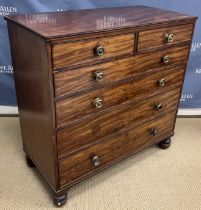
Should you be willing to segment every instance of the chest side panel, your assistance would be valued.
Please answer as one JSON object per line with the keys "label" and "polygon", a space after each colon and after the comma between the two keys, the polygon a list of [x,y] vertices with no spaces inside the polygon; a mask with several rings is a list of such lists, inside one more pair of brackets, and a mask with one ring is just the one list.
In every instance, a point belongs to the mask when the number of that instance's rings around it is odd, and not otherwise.
{"label": "chest side panel", "polygon": [[56,188],[56,183],[54,149],[55,136],[53,131],[54,121],[52,97],[51,77],[49,73],[49,69],[50,63],[48,59],[48,49],[46,43],[40,38],[26,30],[14,24],[8,22],[8,26],[11,49],[13,66],[14,66],[14,75],[20,121],[23,143],[24,150],[41,171],[52,187]]}

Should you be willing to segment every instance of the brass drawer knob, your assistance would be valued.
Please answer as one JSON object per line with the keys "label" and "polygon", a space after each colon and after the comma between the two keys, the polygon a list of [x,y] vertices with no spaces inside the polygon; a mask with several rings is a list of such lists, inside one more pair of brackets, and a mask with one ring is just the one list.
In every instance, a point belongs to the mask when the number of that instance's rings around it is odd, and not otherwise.
{"label": "brass drawer knob", "polygon": [[158,80],[158,83],[160,87],[161,87],[165,86],[166,82],[165,79],[162,79]]}
{"label": "brass drawer knob", "polygon": [[160,131],[156,128],[155,128],[151,129],[151,130],[150,134],[154,136],[156,136],[159,132]]}
{"label": "brass drawer knob", "polygon": [[103,79],[104,75],[104,73],[102,72],[97,71],[93,73],[92,76],[96,81],[101,81]]}
{"label": "brass drawer knob", "polygon": [[95,55],[98,56],[103,56],[104,54],[104,48],[101,46],[96,46],[94,50]]}
{"label": "brass drawer knob", "polygon": [[166,33],[164,39],[165,37],[165,41],[169,43],[172,43],[174,40],[174,35],[169,33]]}
{"label": "brass drawer knob", "polygon": [[96,155],[92,157],[92,163],[95,167],[100,166],[101,162],[101,160],[99,156]]}
{"label": "brass drawer knob", "polygon": [[166,64],[170,62],[170,59],[168,55],[166,55],[162,57],[162,60],[164,64]]}
{"label": "brass drawer knob", "polygon": [[160,104],[155,104],[155,107],[156,111],[161,111],[163,107],[162,104],[158,103]]}
{"label": "brass drawer knob", "polygon": [[95,98],[93,102],[94,106],[97,108],[102,108],[103,106],[103,100],[100,98]]}

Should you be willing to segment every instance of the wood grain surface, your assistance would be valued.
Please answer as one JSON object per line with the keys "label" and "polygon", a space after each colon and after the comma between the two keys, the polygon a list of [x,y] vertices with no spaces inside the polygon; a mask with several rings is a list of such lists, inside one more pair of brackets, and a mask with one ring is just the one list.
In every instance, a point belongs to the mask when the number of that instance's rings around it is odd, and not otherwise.
{"label": "wood grain surface", "polygon": [[[172,112],[162,117],[144,124],[134,129],[130,128],[131,129],[119,135],[117,132],[116,135],[110,137],[105,141],[95,145],[87,149],[59,162],[59,169],[60,185],[61,187],[74,181],[81,176],[86,175],[96,170],[98,170],[111,162],[124,156],[130,153],[138,150],[145,145],[150,145],[150,143],[154,143],[157,139],[163,138],[165,136],[169,134],[173,131],[175,112]],[[100,166],[96,167],[92,164],[92,159],[96,154],[100,158],[101,162]],[[155,136],[151,135],[151,129],[158,129],[158,134]]]}
{"label": "wood grain surface", "polygon": [[[163,23],[163,24],[167,23],[172,24],[179,21],[185,22],[186,21],[194,21],[196,17],[189,15],[171,11],[144,6],[138,5],[140,6],[132,6],[112,8],[104,8],[88,9],[75,11],[75,10],[59,12],[38,13],[32,14],[28,14],[12,16],[7,16],[6,19],[14,22],[28,29],[42,37],[46,39],[50,39],[62,37],[67,36],[79,35],[93,33],[99,33],[103,31],[120,30],[127,28],[160,24]],[[109,21],[110,17],[113,17],[113,22]]]}
{"label": "wood grain surface", "polygon": [[[190,41],[192,36],[194,26],[193,22],[192,24],[186,24],[178,26],[160,27],[162,28],[156,29],[143,31],[139,32],[138,47],[138,49],[139,51],[148,49],[149,48],[164,46],[176,44],[180,42]],[[173,34],[174,39],[173,42],[167,43],[164,38],[166,33]]]}
{"label": "wood grain surface", "polygon": [[[106,84],[115,82],[141,74],[159,67],[164,67],[175,64],[180,63],[186,63],[188,56],[188,51],[191,45],[185,46],[181,46],[172,48],[164,49],[157,51],[141,54],[127,58],[117,60],[103,63],[103,64],[92,65],[92,66],[80,68],[74,70],[70,70],[58,73],[54,75],[55,93],[55,97],[59,96],[68,95],[81,91],[89,89],[96,89],[106,85]],[[97,81],[92,78],[92,74],[96,71],[102,72],[104,75],[102,81]],[[170,59],[170,64],[165,64],[161,61],[161,57],[165,55],[169,55]]]}
{"label": "wood grain surface", "polygon": [[20,121],[22,137],[23,139],[23,146],[25,151],[34,162],[51,185],[56,191],[58,182],[55,167],[55,152],[54,146],[56,141],[55,138],[54,122],[53,107],[53,93],[51,79],[50,58],[52,54],[48,54],[48,47],[45,41],[26,30],[11,23],[8,26],[12,57],[12,61],[14,68],[14,75]]}
{"label": "wood grain surface", "polygon": [[[126,83],[114,87],[106,86],[97,90],[84,94],[72,97],[67,98],[56,102],[56,115],[57,125],[69,122],[89,115],[98,113],[103,110],[116,105],[124,103],[129,101],[147,97],[167,90],[182,84],[184,73],[184,66],[171,67],[172,68],[157,72],[154,74],[150,74],[145,77],[138,77],[126,82]],[[94,106],[93,103],[94,99],[98,97],[103,100],[103,107],[99,109]],[[160,87],[158,83],[159,79],[165,79],[166,83],[164,87]]]}
{"label": "wood grain surface", "polygon": [[[53,67],[56,68],[73,65],[84,64],[82,63],[95,62],[108,58],[114,57],[126,54],[130,54],[133,52],[134,44],[134,33],[130,34],[126,34],[114,36],[110,36],[102,38],[95,38],[97,39],[83,41],[68,43],[53,45],[52,48]],[[97,56],[94,52],[94,48],[95,50],[96,46],[102,46],[104,49],[104,55],[100,56]]]}
{"label": "wood grain surface", "polygon": [[[87,119],[63,129],[62,129],[57,132],[58,154],[59,157],[63,156],[67,154],[76,150],[82,149],[90,144],[100,140],[103,137],[113,132],[117,132],[121,129],[127,129],[132,123],[132,127],[142,124],[158,116],[168,112],[172,110],[176,110],[180,93],[180,87],[172,90],[141,101],[135,103],[131,103],[123,106],[118,107],[112,111],[105,112],[95,116]],[[162,110],[157,111],[155,105],[162,104]]]}

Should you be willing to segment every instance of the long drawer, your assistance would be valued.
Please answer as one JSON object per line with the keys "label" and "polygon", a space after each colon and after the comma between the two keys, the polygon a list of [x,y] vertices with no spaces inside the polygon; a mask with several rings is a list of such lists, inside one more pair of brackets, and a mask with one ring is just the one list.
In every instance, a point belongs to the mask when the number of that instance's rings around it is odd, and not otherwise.
{"label": "long drawer", "polygon": [[[127,58],[117,60],[91,66],[76,69],[58,73],[54,75],[55,93],[55,97],[67,95],[81,91],[89,89],[96,89],[109,83],[118,81],[140,74],[158,67],[162,67],[178,63],[186,63],[188,55],[189,47],[191,46],[181,46],[175,48],[165,49],[149,53],[141,54]],[[169,57],[169,63],[164,63],[162,58],[166,55],[170,56]]]}
{"label": "long drawer", "polygon": [[96,114],[106,109],[116,105],[124,103],[129,101],[147,97],[151,95],[159,93],[182,84],[184,73],[185,66],[172,67],[172,68],[150,74],[145,77],[138,77],[133,79],[128,82],[114,87],[106,86],[97,90],[84,94],[72,97],[67,98],[56,102],[56,115],[57,125],[58,125],[87,116],[87,115]]}
{"label": "long drawer", "polygon": [[172,112],[162,117],[142,125],[136,128],[132,128],[125,133],[117,134],[111,137],[111,136],[105,141],[95,145],[80,152],[70,157],[59,162],[59,171],[60,187],[62,187],[75,181],[84,175],[88,175],[124,157],[139,150],[144,147],[149,145],[160,139],[165,137],[173,133],[174,121],[175,116],[176,112]]}
{"label": "long drawer", "polygon": [[52,46],[52,50],[53,66],[54,68],[58,68],[66,66],[70,66],[75,65],[82,64],[90,62],[95,62],[109,58],[119,56],[119,55],[130,54],[133,52],[134,44],[134,40],[135,34],[133,33],[129,33],[131,34],[126,34],[93,39],[87,40],[83,40],[75,42],[68,42],[61,44],[57,44]]}
{"label": "long drawer", "polygon": [[160,94],[150,98],[133,104],[133,103],[125,105],[103,114],[102,113],[97,116],[89,118],[80,122],[62,129],[57,132],[58,156],[60,157],[69,153],[83,148],[105,136],[113,132],[116,132],[121,129],[122,130],[128,129],[129,126],[136,126],[159,116],[172,110],[172,111],[177,109],[180,92],[181,88],[179,87],[165,93]]}

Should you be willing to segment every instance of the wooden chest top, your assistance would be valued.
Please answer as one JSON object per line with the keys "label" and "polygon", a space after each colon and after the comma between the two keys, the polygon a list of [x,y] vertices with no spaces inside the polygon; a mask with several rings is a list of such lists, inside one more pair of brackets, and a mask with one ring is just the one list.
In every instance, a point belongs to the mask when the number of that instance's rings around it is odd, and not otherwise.
{"label": "wooden chest top", "polygon": [[92,33],[103,31],[114,30],[121,30],[125,28],[132,28],[158,24],[163,23],[170,23],[180,21],[184,22],[190,20],[195,19],[196,17],[171,11],[144,6],[138,5],[140,6],[133,6],[117,8],[102,8],[94,10],[95,9],[89,9],[78,11],[74,10],[61,12],[41,13],[19,15],[11,16],[7,16],[6,19],[10,20],[25,27],[33,32],[46,39],[48,39],[65,36],[79,35],[83,34]]}

